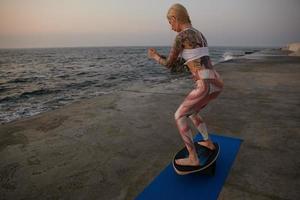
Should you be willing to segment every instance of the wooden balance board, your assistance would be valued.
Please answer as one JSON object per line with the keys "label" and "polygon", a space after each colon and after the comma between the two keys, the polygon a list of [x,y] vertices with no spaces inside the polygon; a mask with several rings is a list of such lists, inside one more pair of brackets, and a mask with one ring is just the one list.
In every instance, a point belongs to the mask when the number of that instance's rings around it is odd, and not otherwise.
{"label": "wooden balance board", "polygon": [[218,144],[219,143],[214,143],[216,149],[212,150],[208,148],[197,143],[202,141],[197,141],[199,142],[194,142],[194,143],[198,157],[200,161],[200,165],[198,166],[185,166],[176,164],[175,160],[177,159],[184,158],[188,157],[189,153],[186,147],[182,148],[179,152],[176,153],[173,159],[173,167],[177,174],[181,175],[185,175],[198,172],[198,173],[210,175],[215,175],[216,161],[220,152],[220,148]]}

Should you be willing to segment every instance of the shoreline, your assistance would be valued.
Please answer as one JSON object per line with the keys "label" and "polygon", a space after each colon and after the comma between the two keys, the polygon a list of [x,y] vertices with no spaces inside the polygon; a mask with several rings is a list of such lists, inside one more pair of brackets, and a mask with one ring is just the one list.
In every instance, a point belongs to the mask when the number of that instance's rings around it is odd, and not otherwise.
{"label": "shoreline", "polygon": [[[35,75],[32,79],[27,77],[31,74],[23,75],[16,74],[15,77],[8,77],[8,80],[3,82],[0,89],[3,93],[0,99],[0,105],[4,113],[0,113],[0,124],[4,124],[17,121],[51,111],[82,100],[97,97],[104,93],[113,93],[121,90],[122,84],[117,82],[107,86],[109,87],[101,86],[107,84],[100,81],[95,81],[89,85],[89,80],[81,81],[69,81],[64,82],[59,79],[58,80],[62,85],[61,87],[57,87],[55,83],[47,80],[49,78],[42,79],[38,81],[37,86],[31,81],[39,77]],[[212,61],[214,65],[224,62],[230,58],[242,58],[246,56],[262,50],[258,47],[250,49],[244,49],[248,47],[239,47],[243,49],[234,49],[234,47],[223,47],[223,50],[212,50],[216,52],[219,51],[223,53],[216,53],[212,55],[215,60]],[[70,87],[82,94],[73,96],[72,94],[64,91]],[[21,90],[19,84],[21,83],[28,88],[36,88],[32,89]],[[16,87],[15,91],[10,93],[10,88],[12,84]],[[78,75],[85,74],[82,79],[88,78],[84,76],[91,76],[83,71]],[[58,77],[69,76],[66,74],[57,74]],[[52,85],[52,87],[38,86],[43,84]],[[176,67],[171,74],[176,75]],[[133,85],[129,82],[125,82],[126,85]],[[165,76],[169,76],[169,72],[166,71]],[[189,79],[189,76],[185,75],[185,78]],[[139,84],[143,84],[147,87],[143,81]],[[114,74],[111,79],[115,79]],[[158,85],[162,83],[154,83]],[[79,88],[75,88],[77,84]],[[45,81],[45,84],[40,82]],[[100,92],[98,87],[101,87]],[[47,77],[49,75],[43,74]],[[172,81],[171,77],[168,78]],[[103,78],[101,75],[99,78]],[[86,87],[81,89],[80,87]],[[138,79],[137,81],[142,81]]]}
{"label": "shoreline", "polygon": [[[192,80],[183,80],[173,83],[164,83],[157,86],[146,88],[142,85],[134,85],[126,90],[72,103],[61,108],[31,117],[0,125],[0,174],[1,180],[0,199],[35,198],[100,199],[132,199],[138,195],[164,167],[170,163],[174,153],[183,146],[174,121],[174,113],[187,92],[194,86]],[[300,152],[299,141],[299,111],[300,57],[283,56],[278,57],[249,54],[246,59],[242,58],[220,63],[215,66],[225,82],[225,89],[216,100],[211,102],[201,113],[207,124],[209,132],[229,136],[238,137],[244,140],[238,155],[220,195],[219,199],[298,199],[299,173],[297,169],[299,162],[296,155]]]}

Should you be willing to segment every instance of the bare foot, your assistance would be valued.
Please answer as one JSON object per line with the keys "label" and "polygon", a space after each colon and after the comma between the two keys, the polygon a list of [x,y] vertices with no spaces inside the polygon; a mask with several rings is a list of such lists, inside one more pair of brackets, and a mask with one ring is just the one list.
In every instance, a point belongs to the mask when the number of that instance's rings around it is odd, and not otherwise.
{"label": "bare foot", "polygon": [[198,144],[206,147],[210,149],[210,150],[214,150],[215,148],[215,147],[211,140],[208,140],[204,141],[198,142]]}
{"label": "bare foot", "polygon": [[199,166],[200,164],[199,165],[199,160],[197,159],[198,160],[193,160],[189,158],[182,158],[184,159],[179,159],[175,160],[176,164],[186,166]]}

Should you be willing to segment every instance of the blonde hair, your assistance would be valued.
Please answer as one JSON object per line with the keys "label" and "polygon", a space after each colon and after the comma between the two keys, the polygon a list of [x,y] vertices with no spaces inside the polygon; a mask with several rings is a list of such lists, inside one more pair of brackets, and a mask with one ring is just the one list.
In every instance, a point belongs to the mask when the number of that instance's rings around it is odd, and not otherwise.
{"label": "blonde hair", "polygon": [[186,9],[183,5],[179,4],[173,4],[169,9],[167,14],[167,18],[170,19],[171,17],[175,17],[179,22],[184,23],[191,23],[191,21],[188,13]]}

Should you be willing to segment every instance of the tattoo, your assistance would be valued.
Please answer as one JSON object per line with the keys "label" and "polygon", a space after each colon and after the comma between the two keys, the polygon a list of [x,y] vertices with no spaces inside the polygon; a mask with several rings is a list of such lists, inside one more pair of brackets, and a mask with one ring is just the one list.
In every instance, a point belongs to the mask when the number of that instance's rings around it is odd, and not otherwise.
{"label": "tattoo", "polygon": [[201,47],[205,47],[207,46],[207,42],[205,37],[204,37],[202,33],[194,31],[189,29],[181,33],[183,38],[184,38],[184,47],[188,49],[191,49]]}
{"label": "tattoo", "polygon": [[173,46],[171,48],[169,55],[167,59],[161,58],[159,63],[169,68],[171,67],[173,63],[177,60],[179,54],[183,49],[182,39],[180,35],[177,35],[174,42]]}
{"label": "tattoo", "polygon": [[[205,37],[204,37],[202,33],[192,30],[188,29],[188,30],[182,32],[177,35],[175,39],[174,43],[170,51],[168,58],[163,58],[159,59],[159,64],[161,64],[169,68],[170,68],[177,59],[179,54],[181,53],[184,48],[187,49],[191,49],[201,47],[207,47],[207,41]],[[199,65],[205,65],[208,63],[209,59],[207,56],[208,60],[204,59],[205,60],[200,59],[194,60],[199,63]]]}

